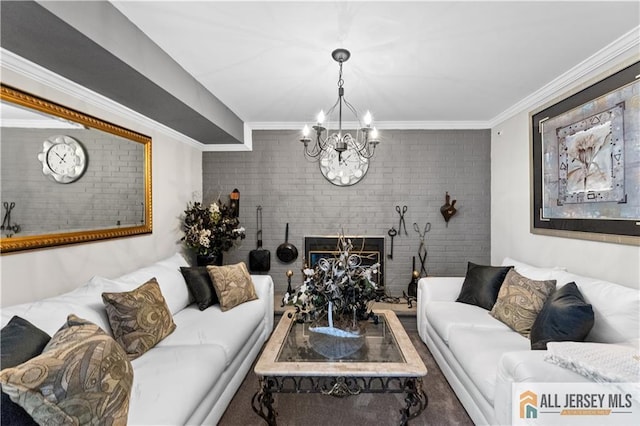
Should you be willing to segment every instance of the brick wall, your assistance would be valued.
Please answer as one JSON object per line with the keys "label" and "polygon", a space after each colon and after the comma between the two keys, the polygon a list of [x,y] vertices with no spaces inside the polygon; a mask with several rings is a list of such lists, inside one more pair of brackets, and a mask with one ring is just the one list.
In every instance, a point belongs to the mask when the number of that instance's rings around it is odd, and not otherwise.
{"label": "brick wall", "polygon": [[[298,131],[253,131],[253,152],[204,152],[203,157],[203,200],[207,203],[219,197],[226,201],[230,192],[237,187],[241,194],[240,220],[247,230],[247,238],[241,245],[225,254],[225,263],[248,260],[248,252],[256,246],[256,205],[263,205],[263,246],[272,253],[271,274],[279,292],[286,290],[286,269],[294,270],[294,284],[300,281],[305,235],[336,235],[343,230],[346,235],[385,236],[387,255],[390,247],[387,231],[392,227],[399,227],[395,205],[408,205],[405,217],[408,235],[398,235],[394,240],[393,260],[386,259],[386,278],[387,294],[400,297],[410,281],[413,255],[419,270],[418,251],[420,240],[412,226],[416,221],[422,230],[427,222],[431,222],[431,231],[426,236],[428,274],[445,276],[464,275],[467,261],[489,264],[490,258],[490,130],[386,130],[367,174],[358,184],[348,187],[337,187],[326,181],[320,172],[318,164],[307,162],[303,156]],[[283,264],[276,257],[276,249],[284,240],[286,222],[290,224],[289,241],[297,247],[300,255],[297,261],[291,264]],[[447,226],[438,209],[444,204],[446,190],[457,203],[458,212]]]}
{"label": "brick wall", "polygon": [[[12,223],[20,223],[22,230],[20,236],[48,233],[63,230],[112,228],[117,226],[118,222],[122,225],[139,225],[142,219],[144,194],[143,145],[98,130],[72,129],[36,129],[2,128],[2,151],[1,164],[3,201],[17,203],[11,215]],[[56,183],[42,173],[42,164],[36,155],[43,150],[43,141],[54,135],[68,135],[80,141],[87,151],[88,165],[84,175],[77,181],[67,184]]]}

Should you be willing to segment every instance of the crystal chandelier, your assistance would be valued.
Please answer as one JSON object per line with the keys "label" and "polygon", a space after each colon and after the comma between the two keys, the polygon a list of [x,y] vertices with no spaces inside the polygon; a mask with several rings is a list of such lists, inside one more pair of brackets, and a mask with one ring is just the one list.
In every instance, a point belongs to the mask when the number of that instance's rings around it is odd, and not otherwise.
{"label": "crystal chandelier", "polygon": [[[326,114],[321,110],[317,117],[317,124],[312,127],[315,132],[315,139],[311,145],[309,136],[310,128],[305,124],[303,131],[303,136],[300,140],[304,145],[304,153],[306,157],[316,161],[332,149],[338,152],[338,160],[340,161],[342,153],[348,150],[352,151],[362,158],[368,159],[372,157],[379,142],[376,127],[371,128],[372,118],[369,111],[364,115],[364,127],[354,107],[344,98],[344,81],[342,77],[342,65],[350,58],[350,53],[347,49],[338,48],[332,52],[333,59],[339,63],[338,96],[336,103],[330,108]],[[356,118],[360,126],[354,138],[348,131],[343,133],[342,122],[343,105],[347,107]],[[333,133],[324,125],[325,118],[330,116],[338,106],[338,131]]]}

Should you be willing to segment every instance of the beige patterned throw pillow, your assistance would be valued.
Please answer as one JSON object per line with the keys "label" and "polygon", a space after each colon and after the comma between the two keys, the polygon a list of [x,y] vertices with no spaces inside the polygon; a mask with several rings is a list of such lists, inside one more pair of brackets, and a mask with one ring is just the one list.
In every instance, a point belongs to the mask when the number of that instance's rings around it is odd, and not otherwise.
{"label": "beige patterned throw pillow", "polygon": [[174,331],[176,327],[168,307],[156,279],[154,277],[136,289],[128,292],[114,293],[103,293],[102,297],[115,340],[122,346],[129,356],[130,360],[136,359]]}
{"label": "beige patterned throw pillow", "polygon": [[254,300],[258,298],[250,275],[244,262],[233,265],[217,266],[208,265],[207,269],[213,282],[216,293],[220,302],[221,311],[226,311],[247,301]]}
{"label": "beige patterned throw pillow", "polygon": [[494,317],[507,325],[517,332],[528,338],[532,326],[538,314],[541,310],[546,300],[555,289],[556,281],[554,280],[538,281],[532,280],[521,275],[512,268],[506,276],[498,294],[497,300],[490,313]]}
{"label": "beige patterned throw pillow", "polygon": [[129,400],[133,379],[133,370],[127,355],[119,344],[98,326],[72,314],[68,318],[64,326],[53,336],[41,355],[15,367],[2,370],[0,377],[3,392],[7,393],[13,401],[21,406],[38,424],[65,425],[91,424],[112,425],[126,425],[129,406]]}

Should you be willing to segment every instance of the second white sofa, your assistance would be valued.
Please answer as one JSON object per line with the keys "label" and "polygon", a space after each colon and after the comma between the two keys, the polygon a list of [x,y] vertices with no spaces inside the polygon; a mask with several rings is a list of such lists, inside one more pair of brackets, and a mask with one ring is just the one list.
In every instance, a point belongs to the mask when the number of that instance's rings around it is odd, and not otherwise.
{"label": "second white sofa", "polygon": [[[427,345],[451,386],[475,424],[506,425],[511,423],[512,382],[590,382],[584,375],[545,361],[547,350],[531,350],[531,341],[490,315],[487,310],[477,306],[456,302],[465,277],[426,277],[418,282],[417,309],[417,324],[420,337]],[[538,268],[507,258],[503,262],[504,266],[513,265],[518,273],[533,280],[544,280],[555,279],[558,287],[574,281],[587,302],[592,305],[595,318],[593,327],[587,337],[590,342],[635,344],[635,351],[640,333],[640,291],[598,279],[571,274],[559,268]]]}

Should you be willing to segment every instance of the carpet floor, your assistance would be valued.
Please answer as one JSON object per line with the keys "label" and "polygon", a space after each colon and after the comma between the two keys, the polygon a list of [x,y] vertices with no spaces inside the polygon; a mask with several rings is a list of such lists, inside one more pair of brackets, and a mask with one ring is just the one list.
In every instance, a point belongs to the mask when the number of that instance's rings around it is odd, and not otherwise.
{"label": "carpet floor", "polygon": [[[274,407],[278,413],[277,420],[279,425],[332,426],[377,425],[398,425],[401,418],[399,410],[404,407],[404,394],[363,394],[342,398],[338,398],[320,394],[274,394],[275,403]],[[474,425],[449,385],[425,344],[420,339],[416,331],[408,331],[409,336],[428,369],[428,374],[423,383],[423,388],[429,399],[427,408],[417,417],[409,422],[410,425]],[[258,379],[251,368],[220,421],[219,426],[260,425],[267,424],[251,409],[251,400],[258,387]]]}

